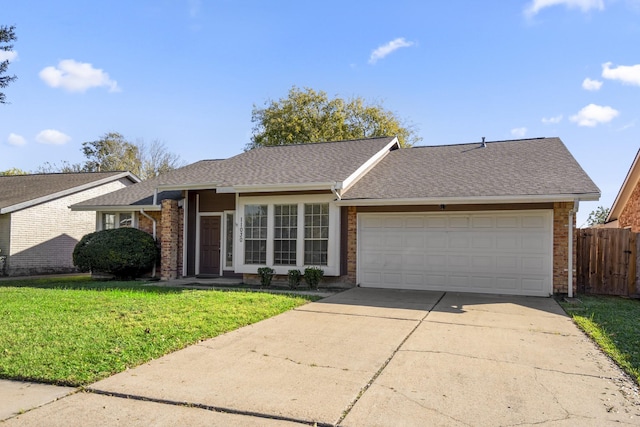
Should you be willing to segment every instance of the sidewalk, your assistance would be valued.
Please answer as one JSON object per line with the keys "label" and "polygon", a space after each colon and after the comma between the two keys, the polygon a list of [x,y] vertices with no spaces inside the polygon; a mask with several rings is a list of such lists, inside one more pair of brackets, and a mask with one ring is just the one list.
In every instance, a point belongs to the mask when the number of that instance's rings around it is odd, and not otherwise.
{"label": "sidewalk", "polygon": [[0,379],[0,422],[16,415],[52,402],[76,392],[77,389],[70,387],[63,387],[37,383],[33,383]]}

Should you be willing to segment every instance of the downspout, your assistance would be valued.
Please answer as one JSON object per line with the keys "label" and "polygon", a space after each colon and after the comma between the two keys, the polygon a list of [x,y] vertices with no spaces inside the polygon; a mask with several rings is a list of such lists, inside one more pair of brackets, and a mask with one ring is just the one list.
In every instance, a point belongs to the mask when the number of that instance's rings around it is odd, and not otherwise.
{"label": "downspout", "polygon": [[568,288],[568,298],[573,298],[573,261],[574,253],[573,255],[574,239],[574,216],[578,210],[579,204],[579,200],[575,199],[573,208],[569,211],[568,234]]}
{"label": "downspout", "polygon": [[152,203],[155,207],[158,203],[157,202],[158,191],[157,186],[154,190],[153,199],[153,203]]}
{"label": "downspout", "polygon": [[[152,217],[145,212],[144,209],[140,209],[140,214],[141,214],[147,218],[152,221],[153,237],[154,241],[158,242],[157,241],[157,221]],[[154,263],[152,271],[152,277],[156,279],[156,263],[154,260]],[[154,199],[156,198],[157,194],[158,193],[154,193]]]}

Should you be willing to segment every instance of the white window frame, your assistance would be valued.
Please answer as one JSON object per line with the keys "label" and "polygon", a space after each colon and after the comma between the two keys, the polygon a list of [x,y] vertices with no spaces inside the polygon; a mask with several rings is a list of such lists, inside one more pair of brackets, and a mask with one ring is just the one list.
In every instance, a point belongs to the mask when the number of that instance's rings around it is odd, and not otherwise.
{"label": "white window frame", "polygon": [[[256,196],[238,197],[237,201],[235,221],[236,227],[234,235],[234,257],[235,271],[239,273],[256,274],[258,268],[264,265],[245,264],[244,257],[244,210],[246,205],[267,205],[267,261],[265,265],[274,269],[276,274],[283,275],[292,269],[298,269],[302,271],[309,266],[304,264],[304,204],[329,203],[329,232],[327,262],[327,266],[317,266],[323,269],[325,276],[338,276],[340,272],[340,208],[334,202],[335,197],[331,194],[325,195],[276,196]],[[274,265],[274,224],[275,210],[274,205],[285,205],[288,204],[298,204],[298,228],[296,265]]]}
{"label": "white window frame", "polygon": [[115,220],[116,228],[120,228],[120,220],[121,222],[120,215],[123,214],[132,214],[132,224],[130,228],[138,228],[138,217],[137,212],[133,211],[122,211],[118,212],[108,211],[97,211],[96,226],[96,230],[100,231],[105,230],[103,222],[103,214],[112,214],[116,216],[116,222]]}

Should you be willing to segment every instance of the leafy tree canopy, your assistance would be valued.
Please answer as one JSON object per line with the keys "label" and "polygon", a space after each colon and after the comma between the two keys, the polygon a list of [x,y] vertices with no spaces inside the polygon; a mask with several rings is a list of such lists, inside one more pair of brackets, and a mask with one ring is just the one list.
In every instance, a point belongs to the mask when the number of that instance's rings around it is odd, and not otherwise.
{"label": "leafy tree canopy", "polygon": [[587,225],[590,227],[601,224],[604,224],[608,215],[610,211],[610,208],[604,208],[603,206],[599,206],[593,211],[589,215],[587,219]]}
{"label": "leafy tree canopy", "polygon": [[[15,26],[0,26],[0,50],[5,51],[11,51],[14,46],[10,42],[17,40],[15,33]],[[11,82],[18,78],[15,75],[11,76],[5,75],[9,65],[9,59],[0,62],[0,89],[7,87]],[[5,94],[0,91],[0,104],[5,104],[7,103]]]}
{"label": "leafy tree canopy", "polygon": [[11,176],[22,175],[26,175],[29,173],[28,172],[18,168],[12,168],[4,171],[0,171],[0,176]]}
{"label": "leafy tree canopy", "polygon": [[253,132],[250,143],[245,147],[249,149],[264,146],[284,145],[288,144],[343,140],[385,136],[397,136],[401,146],[411,146],[421,140],[413,127],[405,125],[394,113],[383,108],[381,103],[369,103],[360,97],[345,99],[338,97],[330,99],[324,91],[317,92],[311,88],[299,89],[293,85],[286,97],[276,101],[270,100],[261,108],[254,105],[252,112]]}
{"label": "leafy tree canopy", "polygon": [[94,141],[84,142],[81,149],[86,159],[84,163],[71,164],[65,160],[59,165],[47,162],[38,168],[38,172],[42,173],[63,172],[82,172],[129,171],[135,174],[143,180],[151,178],[184,165],[179,155],[169,152],[163,142],[157,139],[148,144],[141,140],[135,143],[126,140],[122,134],[115,132],[108,132],[99,139]]}

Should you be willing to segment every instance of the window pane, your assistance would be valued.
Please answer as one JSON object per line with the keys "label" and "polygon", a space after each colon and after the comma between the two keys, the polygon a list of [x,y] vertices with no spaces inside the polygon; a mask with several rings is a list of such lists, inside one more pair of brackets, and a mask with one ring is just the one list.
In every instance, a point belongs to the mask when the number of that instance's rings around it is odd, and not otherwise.
{"label": "window pane", "polygon": [[119,216],[119,227],[122,228],[131,228],[133,225],[133,217],[132,213],[120,213]]}
{"label": "window pane", "polygon": [[267,205],[245,205],[245,264],[266,264],[266,248],[267,226]]}
{"label": "window pane", "polygon": [[226,230],[225,265],[227,267],[233,267],[233,244],[234,222],[234,214],[226,214]]}
{"label": "window pane", "polygon": [[274,211],[275,215],[274,222],[274,265],[296,265],[297,255],[297,245],[296,241],[297,231],[297,205],[274,205]]}
{"label": "window pane", "polygon": [[305,226],[304,224],[305,242],[304,261],[305,265],[327,265],[328,260],[327,251],[328,253],[329,217],[329,206],[327,202],[320,204],[305,204]]}
{"label": "window pane", "polygon": [[104,213],[102,215],[102,229],[104,230],[111,229],[115,229],[116,227],[116,214]]}

